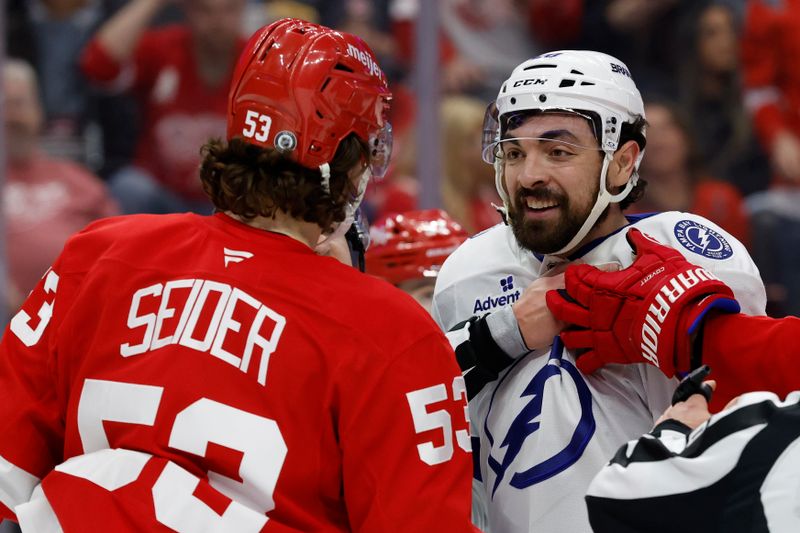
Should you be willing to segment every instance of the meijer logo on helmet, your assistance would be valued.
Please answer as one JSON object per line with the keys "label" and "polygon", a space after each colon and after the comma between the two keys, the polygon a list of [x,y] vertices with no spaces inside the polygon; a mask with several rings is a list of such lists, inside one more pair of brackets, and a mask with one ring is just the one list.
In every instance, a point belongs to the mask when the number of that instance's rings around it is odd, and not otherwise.
{"label": "meijer logo on helmet", "polygon": [[383,77],[383,73],[380,68],[370,55],[352,44],[348,44],[347,53],[350,56],[356,59],[368,68],[370,74],[382,79]]}

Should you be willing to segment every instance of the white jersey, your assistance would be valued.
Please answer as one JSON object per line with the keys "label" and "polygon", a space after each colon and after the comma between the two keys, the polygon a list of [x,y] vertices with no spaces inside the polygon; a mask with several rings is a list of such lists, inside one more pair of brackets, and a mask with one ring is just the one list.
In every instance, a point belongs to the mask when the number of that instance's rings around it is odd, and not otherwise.
{"label": "white jersey", "polygon": [[[480,478],[491,533],[548,532],[591,533],[584,498],[589,482],[623,443],[647,432],[668,405],[678,380],[667,378],[652,365],[609,365],[586,377],[576,369],[574,355],[556,340],[550,349],[510,355],[518,358],[474,396],[469,403],[474,451],[480,462],[475,476]],[[506,310],[537,277],[545,276],[566,259],[535,254],[520,248],[509,226],[498,225],[468,240],[448,258],[438,275],[433,301],[433,316],[446,332],[473,316]],[[628,216],[629,226],[580,248],[569,260],[582,259],[589,264],[616,262],[627,268],[635,258],[625,237],[628,227],[635,227],[683,253],[688,260],[711,271],[731,287],[745,314],[764,315],[767,296],[757,268],[743,245],[712,222],[690,213],[669,212],[645,216]],[[450,338],[455,345],[466,337],[457,335]]]}

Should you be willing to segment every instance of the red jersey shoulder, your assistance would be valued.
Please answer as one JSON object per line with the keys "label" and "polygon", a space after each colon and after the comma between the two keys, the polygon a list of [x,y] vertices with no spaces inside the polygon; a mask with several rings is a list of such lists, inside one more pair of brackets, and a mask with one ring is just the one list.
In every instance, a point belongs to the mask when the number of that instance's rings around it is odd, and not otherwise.
{"label": "red jersey shoulder", "polygon": [[410,345],[428,334],[443,335],[426,310],[408,294],[385,281],[362,273],[355,269],[337,262],[336,275],[330,277],[330,288],[348,296],[337,303],[342,314],[350,317],[369,334],[391,337],[390,343],[396,343],[399,350],[404,346]]}
{"label": "red jersey shoulder", "polygon": [[302,302],[315,308],[317,315],[335,323],[351,335],[375,346],[399,351],[428,335],[442,335],[428,313],[408,295],[384,281],[364,274],[331,258],[317,256],[306,246],[288,237],[255,229],[219,216],[203,217],[191,214],[170,215],[137,215],[114,217],[93,223],[70,240],[62,259],[62,272],[85,272],[111,260],[114,271],[122,265],[137,271],[149,270],[177,276],[191,274],[232,284],[252,294],[259,294],[274,301],[282,301],[290,307]]}
{"label": "red jersey shoulder", "polygon": [[96,263],[98,259],[109,254],[112,250],[129,249],[135,253],[139,251],[143,252],[149,247],[155,247],[168,240],[177,239],[184,235],[196,232],[196,224],[191,221],[197,215],[187,214],[159,215],[138,214],[109,217],[92,222],[68,240],[62,253],[62,263],[61,267],[63,272],[83,272]]}

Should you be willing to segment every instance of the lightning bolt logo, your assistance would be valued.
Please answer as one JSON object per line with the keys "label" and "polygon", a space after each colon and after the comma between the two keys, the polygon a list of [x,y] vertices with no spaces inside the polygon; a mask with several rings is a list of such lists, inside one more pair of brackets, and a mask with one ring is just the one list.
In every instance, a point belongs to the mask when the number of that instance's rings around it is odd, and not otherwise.
{"label": "lightning bolt logo", "polygon": [[698,228],[698,235],[700,242],[701,250],[704,251],[706,250],[710,242],[710,236],[706,230]]}
{"label": "lightning bolt logo", "polygon": [[[573,464],[579,459],[595,432],[595,421],[593,416],[591,393],[579,372],[569,361],[562,359],[563,345],[558,337],[553,345],[548,362],[542,369],[537,372],[521,394],[519,398],[530,398],[511,423],[507,433],[498,448],[505,451],[502,461],[498,461],[490,452],[487,463],[495,475],[492,491],[493,497],[512,465],[519,455],[527,439],[541,428],[540,419],[545,398],[544,389],[547,381],[551,378],[571,378],[576,386],[582,415],[568,444],[558,453],[521,472],[513,472],[508,483],[519,490],[543,481],[558,474]],[[490,444],[494,449],[494,439],[488,427],[488,413],[484,425],[484,430]],[[563,401],[563,399],[554,397],[550,400]],[[565,423],[561,420],[555,423]]]}
{"label": "lightning bolt logo", "polygon": [[[488,459],[488,464],[496,476],[492,491],[492,497],[505,477],[506,472],[511,464],[518,455],[526,439],[540,428],[540,424],[536,419],[541,415],[543,397],[541,393],[536,394],[536,390],[543,391],[545,380],[553,375],[558,373],[559,369],[548,364],[538,373],[521,394],[521,399],[530,396],[530,400],[515,418],[512,423],[507,434],[500,445],[500,449],[507,448],[502,462],[499,462],[490,455]],[[490,442],[493,446],[493,440],[490,435]],[[487,436],[490,434],[487,427]]]}
{"label": "lightning bolt logo", "polygon": [[723,234],[716,230],[708,227],[694,220],[681,220],[674,226],[674,234],[678,241],[682,246],[690,251],[711,259],[723,260],[733,256],[733,249]]}

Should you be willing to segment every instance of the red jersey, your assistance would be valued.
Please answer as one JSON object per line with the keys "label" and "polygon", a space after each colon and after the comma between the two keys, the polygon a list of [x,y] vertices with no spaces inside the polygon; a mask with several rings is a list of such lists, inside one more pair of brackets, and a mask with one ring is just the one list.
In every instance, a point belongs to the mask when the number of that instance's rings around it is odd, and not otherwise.
{"label": "red jersey", "polygon": [[200,157],[198,147],[203,145],[210,137],[225,137],[227,121],[226,109],[230,78],[235,62],[244,45],[244,40],[231,53],[231,73],[216,87],[208,86],[198,72],[191,35],[187,27],[175,25],[145,32],[137,44],[130,65],[121,65],[108,55],[96,39],[89,43],[81,59],[81,66],[85,75],[92,81],[114,85],[118,89],[132,89],[140,106],[142,117],[136,151],[136,164],[150,173],[159,181],[187,199],[206,199],[196,175]]}
{"label": "red jersey", "polygon": [[714,222],[726,230],[746,246],[750,245],[750,228],[749,219],[741,193],[730,183],[711,178],[699,180],[695,187],[692,207],[688,210],[692,213],[700,215]]}
{"label": "red jersey", "polygon": [[10,517],[12,508],[23,525],[58,522],[64,531],[291,531],[447,532],[469,531],[471,467],[464,384],[447,340],[422,308],[396,288],[315,252],[290,237],[249,227],[221,214],[210,216],[178,215],[116,217],[99,221],[73,237],[6,330],[0,349],[0,513]]}

